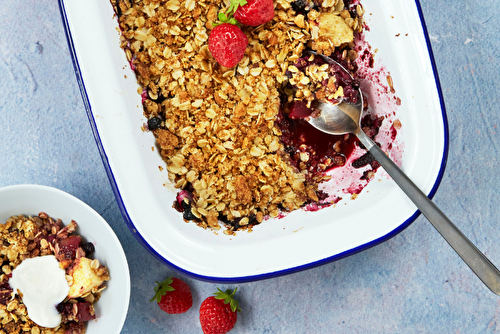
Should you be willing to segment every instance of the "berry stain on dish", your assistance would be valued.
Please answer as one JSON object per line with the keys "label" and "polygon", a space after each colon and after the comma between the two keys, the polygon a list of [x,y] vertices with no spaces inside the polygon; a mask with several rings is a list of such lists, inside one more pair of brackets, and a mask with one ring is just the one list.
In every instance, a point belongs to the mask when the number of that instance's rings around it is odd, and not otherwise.
{"label": "berry stain on dish", "polygon": [[[379,165],[365,150],[354,135],[333,136],[324,134],[308,124],[307,117],[314,116],[310,103],[315,99],[326,99],[332,102],[357,98],[357,88],[361,88],[364,94],[363,130],[400,164],[402,159],[403,145],[398,134],[402,126],[395,113],[401,103],[388,69],[375,58],[364,32],[368,27],[363,18],[365,10],[358,0],[337,0],[321,3],[303,0],[232,0],[227,6],[217,1],[170,0],[152,4],[140,0],[133,2],[110,0],[116,11],[121,32],[121,44],[142,88],[143,111],[147,119],[147,128],[155,136],[159,154],[167,164],[168,176],[178,191],[173,207],[182,213],[183,219],[212,230],[223,230],[224,234],[234,235],[237,230],[248,230],[270,218],[281,218],[298,209],[313,211],[334,205],[346,197],[355,198],[376,175]],[[334,67],[304,55],[307,49],[328,56],[347,69],[354,79]]]}

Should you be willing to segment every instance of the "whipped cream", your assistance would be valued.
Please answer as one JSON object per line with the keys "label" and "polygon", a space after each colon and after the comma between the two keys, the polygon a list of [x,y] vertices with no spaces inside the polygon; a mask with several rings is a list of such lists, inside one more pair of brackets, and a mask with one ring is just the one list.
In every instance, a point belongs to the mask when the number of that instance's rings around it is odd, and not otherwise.
{"label": "whipped cream", "polygon": [[61,321],[61,315],[56,311],[56,306],[66,298],[70,288],[65,277],[65,271],[59,267],[59,263],[53,255],[50,255],[26,259],[18,266],[13,271],[9,283],[15,293],[19,290],[23,295],[23,302],[27,309],[28,315],[32,321],[42,327],[53,328],[58,326]]}

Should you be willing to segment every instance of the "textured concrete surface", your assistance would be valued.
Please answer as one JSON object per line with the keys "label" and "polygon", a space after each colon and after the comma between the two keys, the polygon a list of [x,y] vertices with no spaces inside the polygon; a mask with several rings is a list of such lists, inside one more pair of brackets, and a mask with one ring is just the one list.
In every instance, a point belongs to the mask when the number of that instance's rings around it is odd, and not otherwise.
{"label": "textured concrete surface", "polygon": [[[174,316],[163,313],[150,299],[155,281],[175,273],[144,250],[128,230],[119,211],[96,146],[78,88],[56,0],[3,0],[0,17],[0,186],[27,183],[49,185],[66,191],[88,203],[108,221],[124,246],[130,267],[132,283],[131,302],[123,333],[201,333],[197,312],[200,302],[220,285],[186,279],[194,292],[194,307],[188,314]],[[484,287],[425,219],[421,216],[407,229],[389,241],[361,253],[315,269],[279,278],[239,285],[239,296],[243,310],[233,333],[500,333],[500,298]],[[458,2],[421,0],[422,7],[430,36],[448,113],[450,136],[449,159],[443,180],[434,200],[458,227],[496,264],[500,265],[499,229],[500,203],[499,183],[500,123],[499,99],[500,47],[498,21],[500,2],[496,0]]]}

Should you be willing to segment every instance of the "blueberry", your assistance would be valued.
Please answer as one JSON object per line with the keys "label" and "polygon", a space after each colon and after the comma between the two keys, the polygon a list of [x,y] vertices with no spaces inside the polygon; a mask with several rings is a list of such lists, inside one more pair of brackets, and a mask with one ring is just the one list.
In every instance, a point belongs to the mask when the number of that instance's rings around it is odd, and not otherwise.
{"label": "blueberry", "polygon": [[291,3],[291,5],[293,10],[298,13],[305,13],[309,11],[310,10],[310,6],[308,1],[302,0],[297,0]]}
{"label": "blueberry", "polygon": [[183,214],[183,218],[189,221],[190,220],[197,220],[197,217],[193,215],[191,211],[191,207],[189,206],[185,207]]}
{"label": "blueberry", "polygon": [[154,130],[160,128],[162,120],[158,117],[154,117],[148,120],[148,127],[150,130]]}
{"label": "blueberry", "polygon": [[184,211],[188,210],[189,212],[191,209],[191,204],[188,202],[183,201],[182,200],[181,205]]}
{"label": "blueberry", "polygon": [[58,313],[62,313],[64,309],[64,305],[63,303],[59,303],[56,307],[56,309]]}
{"label": "blueberry", "polygon": [[85,252],[86,256],[88,256],[93,253],[94,253],[95,249],[94,245],[90,242],[83,244],[81,247],[84,252]]}

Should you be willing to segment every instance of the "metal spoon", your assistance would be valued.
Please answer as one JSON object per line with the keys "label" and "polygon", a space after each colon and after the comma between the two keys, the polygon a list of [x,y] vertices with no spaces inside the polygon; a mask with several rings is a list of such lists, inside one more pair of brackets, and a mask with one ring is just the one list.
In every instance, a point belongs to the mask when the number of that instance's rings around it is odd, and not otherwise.
{"label": "metal spoon", "polygon": [[[442,212],[404,173],[361,129],[360,124],[363,107],[362,93],[358,88],[358,103],[352,104],[344,101],[335,105],[325,101],[315,100],[315,106],[321,113],[319,117],[309,119],[309,123],[319,130],[334,135],[349,133],[355,134],[360,141],[417,207],[464,261],[489,289],[496,294],[500,296],[500,272],[486,257]],[[339,64],[330,58],[313,52],[308,53],[320,57],[327,63],[339,65],[345,72],[350,73]]]}

